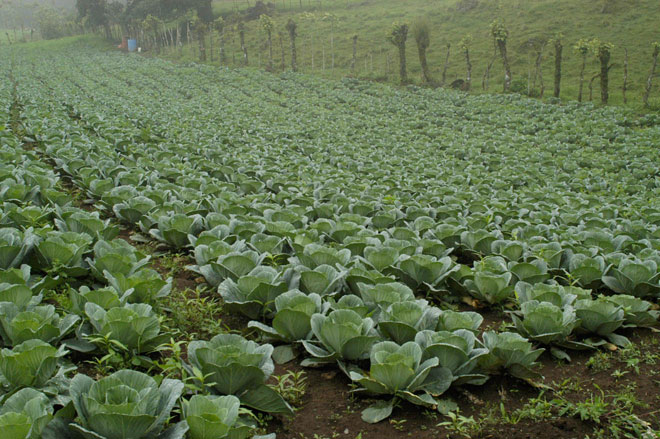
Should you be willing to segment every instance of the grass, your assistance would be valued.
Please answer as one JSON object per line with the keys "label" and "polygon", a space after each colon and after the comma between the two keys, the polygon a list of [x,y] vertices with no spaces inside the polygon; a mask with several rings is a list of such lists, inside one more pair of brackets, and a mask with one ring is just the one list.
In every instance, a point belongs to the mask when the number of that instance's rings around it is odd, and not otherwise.
{"label": "grass", "polygon": [[[564,35],[562,99],[576,99],[581,59],[571,47],[581,38],[596,38],[614,43],[610,81],[610,104],[623,104],[623,49],[629,50],[628,103],[634,107],[641,107],[641,97],[651,65],[652,42],[660,40],[657,23],[660,18],[660,11],[655,0],[633,0],[633,5],[622,0],[607,0],[612,5],[603,13],[603,0],[480,0],[473,9],[462,11],[456,7],[467,0],[359,0],[303,0],[301,10],[299,0],[275,0],[275,32],[273,38],[274,65],[279,68],[281,58],[280,33],[285,51],[287,68],[290,56],[288,38],[284,33],[284,23],[291,17],[298,23],[298,70],[331,78],[339,78],[351,74],[352,36],[358,34],[356,76],[367,79],[392,82],[398,82],[398,60],[395,47],[385,41],[385,34],[394,21],[412,22],[419,17],[425,17],[431,25],[431,44],[427,55],[434,79],[439,80],[443,69],[447,43],[452,45],[447,74],[447,83],[465,76],[465,61],[458,49],[458,42],[469,33],[472,37],[473,92],[482,94],[482,78],[487,65],[493,58],[493,43],[489,31],[490,24],[495,17],[502,17],[510,32],[508,47],[513,77],[519,87],[526,90],[528,74],[534,72],[535,54],[527,45],[538,39],[549,39],[558,31]],[[267,49],[264,34],[256,20],[246,23],[246,43],[250,65],[264,68],[267,63]],[[226,35],[226,50],[229,65],[238,66],[243,62],[237,30],[229,29]],[[552,96],[554,63],[552,49],[548,44],[544,51],[542,70],[546,97]],[[414,38],[409,33],[407,47],[409,76],[414,83],[421,83],[421,73]],[[225,16],[254,5],[254,0],[215,0],[214,11]],[[197,46],[193,45],[180,51],[164,51],[163,57],[190,62],[197,59]],[[499,57],[493,64],[489,92],[502,91],[503,71]],[[585,100],[589,97],[588,81],[598,70],[596,59],[590,54],[585,75]],[[660,95],[656,85],[651,102],[653,108],[660,108]],[[218,34],[214,38],[214,64],[218,64]],[[597,79],[594,83],[594,100],[600,99]],[[331,62],[334,51],[334,70]],[[336,19],[330,20],[328,14]]]}

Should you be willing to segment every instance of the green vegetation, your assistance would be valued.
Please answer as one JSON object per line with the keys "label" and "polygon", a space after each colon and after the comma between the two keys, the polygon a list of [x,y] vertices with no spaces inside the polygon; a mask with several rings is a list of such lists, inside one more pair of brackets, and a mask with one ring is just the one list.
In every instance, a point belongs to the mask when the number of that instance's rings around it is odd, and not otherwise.
{"label": "green vegetation", "polygon": [[[652,113],[641,116],[624,107],[602,107],[587,103],[547,103],[515,94],[475,95],[440,88],[396,87],[353,79],[330,81],[311,75],[174,63],[106,50],[98,38],[79,38],[1,47],[0,56],[11,61],[0,65],[0,339],[0,404],[9,404],[0,421],[15,424],[24,437],[42,432],[45,437],[204,437],[204,430],[239,438],[276,429],[306,405],[312,367],[325,366],[323,390],[342,384],[349,414],[374,424],[396,414],[387,427],[398,433],[411,425],[411,404],[427,410],[436,428],[470,436],[496,425],[571,418],[603,435],[655,434],[660,425],[641,419],[647,403],[635,403],[632,377],[657,360],[657,353],[635,342],[657,325],[660,284],[660,198],[655,157],[660,136],[660,119]],[[485,417],[464,411],[473,402],[444,400],[450,389],[463,396],[494,381],[502,395],[509,383],[546,390],[513,413],[500,404],[484,407]],[[595,385],[572,395],[582,383],[549,386],[542,376],[549,368],[584,368],[582,349],[596,352],[588,365],[609,361],[608,377],[618,388],[601,392]],[[10,399],[17,394],[32,402],[30,412],[20,412]],[[392,41],[402,44],[405,26],[392,26]],[[499,46],[498,57],[511,53],[510,25],[505,47]],[[501,40],[506,31],[497,24],[487,31]],[[567,363],[581,354],[582,364]],[[73,185],[75,197],[64,191]]]}
{"label": "green vegetation", "polygon": [[[276,12],[271,13],[276,28],[282,28],[290,17],[299,22],[300,47],[298,57],[299,70],[337,79],[351,73],[352,51],[352,35],[358,35],[358,56],[355,76],[382,81],[397,82],[399,78],[397,49],[386,42],[385,37],[393,22],[415,23],[420,16],[429,24],[430,41],[427,56],[431,77],[440,78],[445,68],[446,46],[450,43],[452,48],[446,74],[448,84],[457,79],[466,79],[464,55],[459,49],[459,41],[471,34],[470,58],[473,65],[472,90],[477,93],[483,92],[482,83],[485,70],[491,64],[489,91],[500,91],[504,78],[501,62],[493,64],[494,52],[490,26],[494,17],[500,18],[509,31],[507,46],[512,73],[512,91],[527,93],[530,82],[537,85],[530,90],[537,97],[541,89],[538,81],[531,81],[535,71],[538,52],[543,47],[541,71],[546,91],[552,87],[554,68],[552,40],[558,33],[563,34],[561,99],[577,99],[581,57],[569,48],[582,38],[614,43],[611,58],[609,103],[622,105],[623,68],[624,48],[628,51],[630,67],[627,87],[628,103],[641,108],[646,81],[653,62],[653,43],[659,39],[655,24],[660,17],[656,3],[651,0],[637,0],[632,4],[622,1],[589,0],[578,2],[567,0],[537,0],[533,1],[499,0],[452,0],[431,2],[416,0],[402,2],[394,0],[365,1],[324,0],[319,2],[303,1],[301,10],[298,2],[274,1]],[[247,50],[253,54],[251,65],[264,67],[267,59],[258,33],[257,22],[250,21],[245,24]],[[406,49],[410,79],[417,83],[425,83],[417,54],[418,49],[412,37]],[[227,17],[247,7],[245,2],[215,0],[214,11]],[[596,57],[588,54],[585,77],[585,99],[589,97],[588,87],[591,77],[600,71]],[[229,63],[238,56],[237,39],[230,27],[226,37],[226,51]],[[166,55],[170,59],[196,60],[198,56],[187,46],[182,59],[178,53]],[[311,13],[318,18],[313,21],[301,20],[302,15]],[[597,80],[592,85],[596,90],[593,99],[601,99]],[[650,102],[653,107],[659,106],[658,93]],[[312,70],[312,56],[316,64]]]}

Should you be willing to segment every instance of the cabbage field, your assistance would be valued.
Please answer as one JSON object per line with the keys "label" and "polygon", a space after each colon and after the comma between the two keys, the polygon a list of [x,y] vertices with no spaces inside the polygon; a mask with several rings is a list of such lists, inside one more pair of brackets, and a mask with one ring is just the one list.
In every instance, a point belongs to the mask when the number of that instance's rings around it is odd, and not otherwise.
{"label": "cabbage field", "polygon": [[0,48],[0,340],[0,429],[12,438],[299,438],[497,437],[527,437],[536,425],[557,437],[657,437],[659,339],[656,334],[660,277],[660,117],[637,116],[625,110],[573,103],[550,104],[513,95],[472,96],[442,89],[398,88],[353,80],[329,81],[298,74],[177,64],[89,48],[82,43]]}

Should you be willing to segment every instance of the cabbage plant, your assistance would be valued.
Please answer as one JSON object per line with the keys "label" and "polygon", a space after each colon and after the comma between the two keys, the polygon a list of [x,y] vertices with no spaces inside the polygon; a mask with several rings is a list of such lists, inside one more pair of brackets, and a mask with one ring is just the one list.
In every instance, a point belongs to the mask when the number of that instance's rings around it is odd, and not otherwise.
{"label": "cabbage plant", "polygon": [[374,313],[374,317],[393,303],[408,301],[414,301],[415,297],[413,292],[409,287],[402,283],[396,282],[389,282],[372,285],[362,283],[358,283],[359,290],[359,294],[366,306]]}
{"label": "cabbage plant", "polygon": [[257,266],[246,275],[239,278],[236,282],[230,278],[226,279],[219,285],[218,290],[229,310],[239,312],[252,319],[261,319],[272,314],[276,298],[291,288],[295,288],[298,280],[298,275],[293,268],[280,272],[271,267],[263,266]]}
{"label": "cabbage plant", "polygon": [[602,286],[602,276],[609,271],[609,267],[602,256],[590,256],[580,253],[568,253],[564,267],[572,279],[575,279],[578,285],[583,288],[596,289]]}
{"label": "cabbage plant", "polygon": [[114,275],[121,274],[128,276],[140,270],[149,262],[150,256],[146,256],[122,239],[111,241],[100,240],[93,246],[93,258],[87,258],[86,260],[96,278],[102,281],[108,280],[104,273],[106,271]]}
{"label": "cabbage plant", "polygon": [[240,400],[232,395],[221,396],[211,395],[194,395],[189,401],[184,400],[182,406],[183,417],[189,428],[187,436],[190,439],[240,439],[255,438],[254,433],[256,426],[252,423],[247,422],[239,416]]}
{"label": "cabbage plant", "polygon": [[343,249],[339,250],[319,244],[314,243],[303,246],[290,242],[290,244],[295,251],[298,261],[303,265],[311,269],[313,269],[321,265],[329,265],[337,268],[340,267],[347,267],[351,259],[351,253],[349,249]]}
{"label": "cabbage plant", "polygon": [[442,311],[435,307],[429,306],[426,300],[421,299],[414,301],[397,302],[392,304],[379,315],[378,322],[378,330],[383,336],[399,344],[414,340],[417,333],[423,330],[434,330],[437,326],[439,317]]}
{"label": "cabbage plant", "polygon": [[0,304],[0,334],[6,346],[15,346],[28,340],[35,339],[50,343],[59,341],[73,329],[75,324],[79,321],[80,317],[74,314],[68,314],[62,317],[57,314],[54,305],[45,305],[30,307],[22,311],[16,304],[4,302]]}
{"label": "cabbage plant", "polygon": [[444,281],[454,272],[461,268],[448,256],[438,259],[432,256],[420,254],[409,256],[405,255],[400,258],[395,274],[403,280],[411,289],[417,289],[423,286],[430,291],[437,292],[445,289]]}
{"label": "cabbage plant", "polygon": [[576,315],[580,320],[580,325],[577,329],[580,333],[593,336],[596,336],[596,340],[588,340],[587,342],[593,345],[597,345],[605,343],[602,339],[606,339],[616,345],[622,346],[626,346],[630,344],[629,340],[625,337],[614,333],[624,324],[625,318],[624,307],[603,297],[602,297],[595,300],[589,299],[584,299],[576,301],[575,306]]}
{"label": "cabbage plant", "polygon": [[63,232],[84,233],[90,236],[94,241],[101,240],[111,241],[119,235],[119,226],[111,224],[111,219],[101,220],[98,211],[92,212],[88,212],[75,208],[65,210],[57,206],[56,210],[58,218],[54,218],[54,222],[58,229]]}
{"label": "cabbage plant", "polygon": [[477,312],[469,311],[460,312],[449,310],[443,310],[439,317],[437,326],[435,329],[439,331],[447,331],[452,332],[459,329],[466,329],[476,334],[483,321],[483,316]]}
{"label": "cabbage plant", "polygon": [[249,250],[241,252],[232,252],[219,256],[216,261],[211,261],[207,264],[190,268],[203,275],[207,282],[214,287],[218,287],[223,280],[230,279],[235,282],[241,277],[246,275],[259,266],[266,256],[265,253],[261,255],[254,251]]}
{"label": "cabbage plant", "polygon": [[259,345],[238,335],[232,334],[220,334],[207,341],[191,341],[188,346],[188,357],[191,364],[202,372],[205,377],[205,382],[209,382],[212,389],[222,395],[235,395],[240,399],[242,404],[261,411],[275,413],[292,413],[292,410],[280,394],[266,385],[266,381],[274,371],[274,364],[271,357],[274,348],[269,344]]}
{"label": "cabbage plant", "polygon": [[12,390],[26,387],[41,388],[47,386],[58,370],[58,362],[67,352],[63,346],[56,348],[47,343],[40,340],[28,340],[16,346],[12,349],[1,349],[0,354],[0,382],[5,389]]}
{"label": "cabbage plant", "polygon": [[504,302],[512,298],[514,294],[514,286],[511,284],[513,276],[510,272],[496,273],[478,270],[474,272],[473,279],[465,279],[465,287],[470,295],[479,300],[492,305]]}
{"label": "cabbage plant", "polygon": [[438,358],[437,368],[443,368],[450,371],[452,385],[458,385],[467,384],[482,385],[489,377],[478,370],[478,362],[480,357],[487,354],[487,350],[479,345],[475,335],[470,331],[463,328],[452,332],[446,331],[434,331],[428,330],[420,331],[415,337],[415,341],[423,350],[423,361],[432,358]]}
{"label": "cabbage plant", "polygon": [[355,361],[368,358],[371,346],[379,340],[373,320],[367,317],[363,318],[355,311],[347,309],[338,309],[326,315],[318,313],[311,316],[311,325],[314,336],[321,343],[321,347],[311,341],[303,341],[304,347],[312,357],[303,360],[302,365],[311,366],[338,361]]}
{"label": "cabbage plant", "polygon": [[526,338],[551,347],[552,356],[570,361],[570,357],[560,347],[571,349],[585,349],[591,346],[569,339],[580,322],[572,305],[565,305],[561,307],[549,302],[539,302],[535,300],[530,300],[520,304],[520,310],[511,313],[512,318],[518,332]]}
{"label": "cabbage plant", "polygon": [[34,234],[31,228],[23,232],[16,229],[7,227],[0,229],[0,269],[5,270],[12,268],[18,268],[32,249],[38,239]]}
{"label": "cabbage plant", "polygon": [[346,270],[337,269],[330,265],[322,264],[313,269],[309,269],[303,266],[298,267],[300,274],[300,290],[307,293],[315,293],[321,296],[328,296],[340,293],[344,285],[344,279],[347,273]]}
{"label": "cabbage plant", "polygon": [[188,428],[184,422],[173,425],[164,431],[165,424],[169,418],[173,407],[182,393],[184,386],[179,380],[163,379],[159,386],[153,378],[141,372],[130,370],[121,370],[97,381],[83,374],[76,375],[71,381],[69,390],[77,415],[76,421],[68,424],[69,431],[79,434],[86,438],[103,439],[122,439],[126,438],[145,439],[183,439]]}
{"label": "cabbage plant", "polygon": [[124,201],[113,205],[112,208],[115,215],[118,219],[126,223],[134,225],[138,223],[147,214],[156,206],[156,203],[150,198],[143,196],[135,196],[137,197],[132,197]]}
{"label": "cabbage plant", "polygon": [[564,286],[557,284],[551,284],[537,283],[532,285],[525,282],[518,282],[515,287],[516,295],[520,304],[530,301],[548,302],[560,308],[574,303],[576,299],[587,299],[592,297],[590,291],[574,286]]}
{"label": "cabbage plant", "polygon": [[624,314],[624,323],[623,327],[651,327],[656,324],[660,315],[660,311],[651,309],[652,305],[651,303],[634,296],[622,294],[619,294],[607,297],[608,300],[623,308]]}
{"label": "cabbage plant", "polygon": [[616,293],[626,294],[641,298],[650,297],[657,297],[660,292],[660,271],[658,271],[657,263],[651,259],[640,261],[633,259],[622,259],[616,268],[612,267],[608,270],[607,275],[603,276],[602,280],[605,285]]}
{"label": "cabbage plant", "polygon": [[311,335],[311,318],[314,313],[322,313],[330,304],[323,304],[321,297],[316,294],[305,294],[298,290],[291,290],[282,294],[275,299],[275,308],[274,317],[270,327],[264,324],[256,321],[249,322],[248,327],[254,328],[260,331],[266,338],[291,343],[309,339]]}
{"label": "cabbage plant", "polygon": [[188,235],[198,235],[203,229],[203,218],[199,215],[188,215],[181,213],[167,215],[163,215],[158,218],[156,229],[151,229],[149,232],[154,238],[166,244],[175,249],[181,249],[189,245]]}
{"label": "cabbage plant", "polygon": [[388,401],[382,401],[373,405],[362,412],[362,419],[369,423],[376,423],[390,416],[396,402],[399,398],[424,407],[432,408],[438,405],[434,397],[443,393],[450,387],[452,379],[451,374],[447,368],[435,368],[438,364],[438,359],[434,357],[423,361],[423,350],[416,342],[408,342],[402,345],[389,341],[383,341],[372,346],[370,354],[370,368],[368,373],[359,372],[354,370],[350,372],[350,379],[361,386],[357,391],[375,395],[390,395],[395,397]]}
{"label": "cabbage plant", "polygon": [[483,345],[488,351],[488,353],[480,357],[478,363],[480,368],[487,373],[495,373],[504,369],[513,376],[523,379],[538,378],[541,375],[531,369],[537,364],[536,360],[545,349],[534,349],[531,343],[525,338],[517,333],[507,332],[498,333],[491,331],[487,331],[482,334]]}
{"label": "cabbage plant", "polygon": [[7,398],[0,409],[0,430],[6,439],[41,439],[43,430],[46,425],[52,419],[53,413],[53,409],[47,396],[40,392],[32,388],[24,388]]}
{"label": "cabbage plant", "polygon": [[89,247],[92,242],[92,238],[86,234],[71,232],[59,232],[53,231],[47,233],[40,242],[36,243],[35,250],[38,267],[45,272],[55,271],[59,274],[63,274],[73,277],[82,277],[88,273],[88,268],[83,260],[84,255],[89,251]]}
{"label": "cabbage plant", "polygon": [[85,304],[85,313],[96,332],[102,336],[106,336],[120,343],[130,352],[138,354],[152,351],[167,339],[167,334],[160,334],[160,323],[158,317],[153,311],[151,306],[146,304],[128,304],[106,310],[94,303],[89,302]]}
{"label": "cabbage plant", "polygon": [[171,293],[172,287],[172,278],[162,279],[161,275],[155,270],[147,268],[142,269],[129,275],[125,275],[121,273],[113,274],[104,270],[104,276],[108,282],[118,293],[121,297],[125,297],[127,302],[132,303],[142,303],[153,304],[159,299],[167,296]]}
{"label": "cabbage plant", "polygon": [[96,304],[105,310],[116,307],[123,306],[126,302],[128,296],[126,295],[120,296],[116,289],[111,287],[92,289],[86,286],[81,286],[79,289],[69,288],[69,298],[71,302],[70,311],[81,316],[85,315],[85,305],[88,301]]}

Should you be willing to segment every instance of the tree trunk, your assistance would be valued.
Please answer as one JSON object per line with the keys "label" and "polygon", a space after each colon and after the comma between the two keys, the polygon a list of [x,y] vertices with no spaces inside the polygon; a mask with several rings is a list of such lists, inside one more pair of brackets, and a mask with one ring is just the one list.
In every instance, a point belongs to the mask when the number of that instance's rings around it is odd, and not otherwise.
{"label": "tree trunk", "polygon": [[554,82],[554,97],[559,99],[560,95],[561,73],[562,56],[562,52],[563,48],[561,41],[556,40],[554,45],[555,47],[555,59]]}
{"label": "tree trunk", "polygon": [[297,70],[297,61],[295,41],[295,36],[291,36],[291,63],[292,69],[295,73]]}
{"label": "tree trunk", "polygon": [[222,31],[219,36],[220,54],[220,63],[224,65],[224,63],[225,65],[227,60],[226,56],[225,43],[225,30],[223,27]]}
{"label": "tree trunk", "polygon": [[286,67],[285,55],[285,51],[283,42],[283,38],[281,33],[278,33],[278,37],[281,51],[281,64],[280,66],[282,71],[284,71]]}
{"label": "tree trunk", "polygon": [[447,50],[442,75],[441,86],[444,86],[446,83],[446,76],[448,68],[450,55],[451,44],[449,42],[447,45]]}
{"label": "tree trunk", "polygon": [[483,76],[482,81],[482,90],[487,91],[489,87],[490,71],[496,59],[496,53],[489,64],[488,64]]}
{"label": "tree trunk", "polygon": [[628,71],[628,53],[627,48],[624,48],[624,62],[623,66],[624,70],[623,85],[622,84],[623,103],[627,105],[627,98],[626,91],[627,93]]}
{"label": "tree trunk", "polygon": [[426,54],[427,47],[422,44],[417,44],[419,57],[421,66],[423,79],[426,84],[432,84],[433,82],[429,72]]}
{"label": "tree trunk", "polygon": [[603,105],[607,105],[609,96],[609,92],[608,88],[609,84],[609,79],[608,74],[610,66],[608,66],[610,58],[610,54],[609,51],[603,51],[599,57],[600,65],[601,63],[600,77],[601,101]]}
{"label": "tree trunk", "polygon": [[596,74],[592,76],[589,82],[589,101],[592,101],[593,99],[593,83],[595,79],[599,77],[599,75],[601,74],[597,73]]}
{"label": "tree trunk", "polygon": [[406,60],[405,43],[398,45],[399,56],[400,78],[401,84],[405,84],[408,82],[407,73]]}
{"label": "tree trunk", "polygon": [[247,49],[245,43],[245,31],[243,23],[239,23],[239,37],[240,45],[243,55],[243,65],[246,66],[249,64],[248,55]]}
{"label": "tree trunk", "polygon": [[179,50],[179,56],[183,55],[182,54],[182,53],[181,32],[180,27],[178,24],[177,26],[176,45]]}
{"label": "tree trunk", "polygon": [[503,65],[505,71],[505,75],[503,87],[503,92],[508,92],[510,88],[512,77],[509,63],[507,54],[506,41],[502,40],[497,40],[497,44],[499,48],[502,57]]}
{"label": "tree trunk", "polygon": [[331,69],[334,70],[335,66],[335,60],[334,41],[334,24],[333,27],[331,29],[331,33],[330,37],[331,41]]}
{"label": "tree trunk", "polygon": [[579,79],[578,100],[578,102],[582,102],[583,91],[584,75],[585,70],[586,66],[586,53],[582,53],[582,62]]}
{"label": "tree trunk", "polygon": [[206,53],[206,47],[205,34],[203,31],[199,31],[197,37],[198,37],[198,41],[200,54],[200,62],[206,62],[207,58]]}
{"label": "tree trunk", "polygon": [[210,61],[213,62],[214,60],[214,52],[213,47],[214,33],[212,28],[210,28],[209,36],[209,40],[210,44],[209,47],[210,57]]}
{"label": "tree trunk", "polygon": [[357,53],[357,41],[358,37],[359,36],[355,35],[352,38],[352,51],[351,72],[354,77],[355,76],[355,72]]}
{"label": "tree trunk", "polygon": [[539,98],[542,99],[544,94],[544,88],[543,76],[541,67],[542,61],[543,47],[542,47],[537,56],[535,65],[536,71],[536,75],[539,79],[540,87],[540,91]]}
{"label": "tree trunk", "polygon": [[465,51],[465,56],[467,69],[467,73],[466,82],[464,87],[465,91],[469,91],[471,86],[472,69],[472,65],[470,59],[469,50],[466,46]]}
{"label": "tree trunk", "polygon": [[648,75],[645,91],[643,97],[643,103],[646,108],[648,106],[648,102],[652,88],[653,80],[657,66],[658,57],[660,52],[660,45],[656,45],[654,48],[653,57],[652,67],[649,76]]}
{"label": "tree trunk", "polygon": [[268,42],[269,57],[268,66],[268,71],[273,71],[273,60],[272,39],[272,31],[268,29]]}

